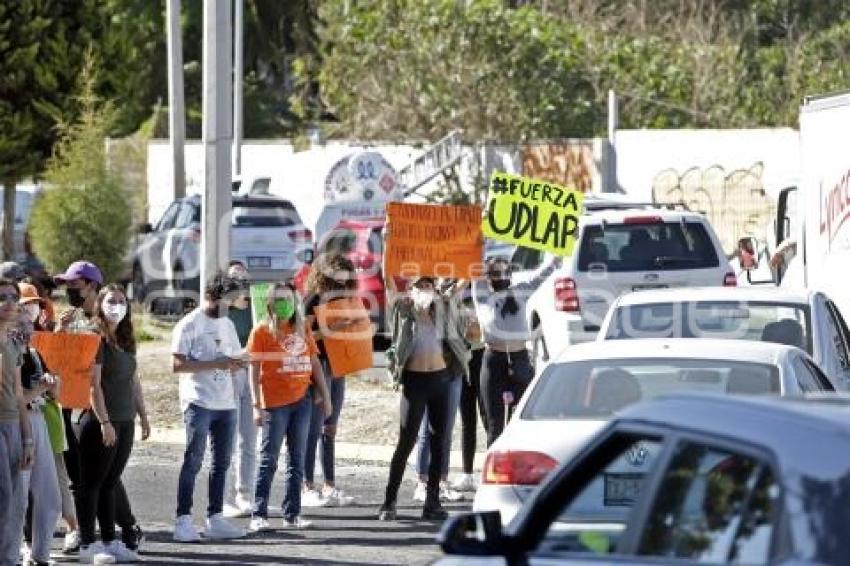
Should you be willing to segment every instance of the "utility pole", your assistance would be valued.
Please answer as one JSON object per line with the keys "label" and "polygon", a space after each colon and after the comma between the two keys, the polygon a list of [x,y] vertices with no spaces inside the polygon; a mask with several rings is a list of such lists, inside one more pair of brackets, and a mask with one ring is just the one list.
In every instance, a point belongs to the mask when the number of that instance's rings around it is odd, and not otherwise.
{"label": "utility pole", "polygon": [[231,166],[233,136],[232,123],[232,64],[233,60],[232,41],[232,0],[206,0],[204,4],[203,21],[203,118],[204,175],[205,183],[202,205],[201,263],[201,291],[218,270],[225,269],[230,258]]}
{"label": "utility pole", "polygon": [[233,131],[234,135],[233,150],[233,175],[241,175],[241,150],[243,135],[243,86],[244,64],[243,48],[244,44],[244,0],[235,0],[234,29],[234,57],[233,90],[234,94],[233,103]]}
{"label": "utility pole", "polygon": [[608,90],[608,137],[607,144],[608,148],[607,171],[606,180],[602,189],[605,192],[620,192],[619,185],[617,178],[616,139],[616,132],[619,126],[619,113],[617,96],[614,90]]}
{"label": "utility pole", "polygon": [[175,200],[185,196],[185,159],[184,155],[185,135],[185,123],[183,67],[181,15],[181,0],[167,0],[166,12],[167,24],[168,87],[169,93],[169,135],[172,154],[172,178],[173,196]]}

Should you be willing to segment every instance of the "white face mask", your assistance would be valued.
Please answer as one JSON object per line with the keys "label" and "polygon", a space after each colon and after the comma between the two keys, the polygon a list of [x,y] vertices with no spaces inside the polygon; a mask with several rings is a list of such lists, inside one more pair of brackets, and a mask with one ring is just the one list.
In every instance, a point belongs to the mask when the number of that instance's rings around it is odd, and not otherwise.
{"label": "white face mask", "polygon": [[41,312],[41,308],[37,302],[31,302],[24,305],[24,308],[31,322],[35,322],[38,318]]}
{"label": "white face mask", "polygon": [[435,294],[433,290],[424,290],[414,287],[411,292],[411,298],[415,307],[421,310],[427,309],[433,303]]}
{"label": "white face mask", "polygon": [[106,319],[111,323],[116,324],[123,320],[127,313],[127,304],[111,304],[107,303],[103,305],[103,312]]}

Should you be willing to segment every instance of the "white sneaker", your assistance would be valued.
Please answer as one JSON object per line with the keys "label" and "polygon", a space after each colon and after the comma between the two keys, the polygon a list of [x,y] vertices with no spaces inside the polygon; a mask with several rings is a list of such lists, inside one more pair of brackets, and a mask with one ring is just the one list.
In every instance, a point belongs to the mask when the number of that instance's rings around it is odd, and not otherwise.
{"label": "white sneaker", "polygon": [[460,474],[455,480],[452,485],[453,489],[460,492],[475,492],[477,488],[475,482],[474,478],[472,474]]}
{"label": "white sneaker", "polygon": [[201,542],[201,537],[197,529],[193,524],[191,515],[183,515],[176,519],[175,527],[173,536],[173,540],[177,542]]}
{"label": "white sneaker", "polygon": [[224,505],[224,516],[228,518],[241,518],[250,517],[253,511],[253,504],[249,498],[239,493],[232,504],[229,503]]}
{"label": "white sneaker", "polygon": [[96,542],[89,545],[80,547],[79,552],[79,563],[84,564],[110,564],[118,562],[115,557],[106,551],[106,547],[100,542]]}
{"label": "white sneaker", "polygon": [[463,494],[459,492],[452,489],[449,485],[447,481],[440,482],[440,500],[450,502],[457,502],[465,500]]}
{"label": "white sneaker", "polygon": [[254,533],[267,531],[271,529],[271,525],[267,519],[262,517],[255,517],[251,519],[248,528],[249,531]]}
{"label": "white sneaker", "polygon": [[206,527],[204,533],[205,538],[212,539],[235,539],[245,537],[245,532],[241,529],[233,525],[225,519],[221,513],[209,517],[206,521]]}
{"label": "white sneaker", "polygon": [[117,562],[121,563],[132,562],[136,562],[140,560],[139,555],[135,552],[127,547],[122,541],[114,540],[105,546],[105,551],[116,559]]}
{"label": "white sneaker", "polygon": [[79,551],[81,545],[81,541],[80,534],[78,530],[69,531],[66,535],[65,534],[62,552],[65,554],[70,554],[75,553]]}
{"label": "white sneaker", "polygon": [[425,502],[427,498],[427,484],[419,480],[414,491],[413,500],[417,502]]}
{"label": "white sneaker", "polygon": [[325,507],[329,505],[329,500],[322,495],[317,489],[306,489],[302,491],[301,498],[301,506],[307,508],[314,508]]}
{"label": "white sneaker", "polygon": [[325,488],[322,494],[323,498],[327,501],[327,507],[344,507],[354,503],[354,497],[348,496],[341,490],[337,488]]}
{"label": "white sneaker", "polygon": [[283,529],[290,530],[301,530],[310,529],[313,524],[311,521],[303,520],[300,516],[296,516],[295,518],[291,520],[284,518],[283,521]]}

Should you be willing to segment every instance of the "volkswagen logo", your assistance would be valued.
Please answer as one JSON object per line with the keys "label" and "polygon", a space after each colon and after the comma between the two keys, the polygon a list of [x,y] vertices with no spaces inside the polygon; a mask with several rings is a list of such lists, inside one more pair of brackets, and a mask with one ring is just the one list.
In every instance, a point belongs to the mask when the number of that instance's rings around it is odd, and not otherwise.
{"label": "volkswagen logo", "polygon": [[634,445],[625,453],[625,460],[631,465],[635,467],[639,467],[646,463],[649,453],[648,448],[642,443]]}

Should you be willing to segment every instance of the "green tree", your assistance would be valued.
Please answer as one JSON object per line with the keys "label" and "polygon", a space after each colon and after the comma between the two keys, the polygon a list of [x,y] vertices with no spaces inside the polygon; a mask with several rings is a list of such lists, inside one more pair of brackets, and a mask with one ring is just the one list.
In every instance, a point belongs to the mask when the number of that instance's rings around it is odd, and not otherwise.
{"label": "green tree", "polygon": [[36,254],[43,259],[51,271],[61,270],[73,261],[87,259],[99,265],[107,280],[115,280],[124,271],[131,219],[131,212],[127,197],[119,180],[108,168],[104,141],[116,118],[116,112],[112,103],[101,99],[95,93],[97,81],[92,58],[83,69],[80,82],[80,93],[77,99],[80,109],[79,118],[71,124],[60,124],[60,137],[45,173],[46,188],[34,206],[29,227],[32,243]]}

